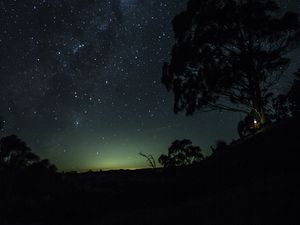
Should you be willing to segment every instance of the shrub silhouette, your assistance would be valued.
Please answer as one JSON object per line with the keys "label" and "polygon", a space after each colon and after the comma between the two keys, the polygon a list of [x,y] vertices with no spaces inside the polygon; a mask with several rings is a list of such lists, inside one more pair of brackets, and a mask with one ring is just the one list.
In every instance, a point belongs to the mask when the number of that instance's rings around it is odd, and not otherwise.
{"label": "shrub silhouette", "polygon": [[156,167],[156,163],[154,158],[153,155],[149,154],[147,154],[140,152],[139,155],[145,158],[148,163],[149,164],[151,168],[155,169]]}
{"label": "shrub silhouette", "polygon": [[168,155],[161,155],[158,160],[160,164],[166,167],[180,166],[189,165],[196,163],[200,161],[204,158],[202,153],[201,152],[201,148],[197,146],[193,146],[191,141],[187,139],[183,139],[185,140],[175,140],[168,149]]}

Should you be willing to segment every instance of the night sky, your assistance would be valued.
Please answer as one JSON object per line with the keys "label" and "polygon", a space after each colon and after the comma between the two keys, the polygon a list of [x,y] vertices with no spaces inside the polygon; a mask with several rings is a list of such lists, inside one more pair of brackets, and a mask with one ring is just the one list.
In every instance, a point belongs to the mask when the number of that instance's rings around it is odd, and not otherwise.
{"label": "night sky", "polygon": [[[139,152],[150,153],[157,159],[160,154],[166,153],[169,145],[176,139],[188,138],[201,147],[209,155],[209,146],[214,144],[216,140],[223,139],[229,141],[237,137],[236,124],[244,116],[236,113],[197,113],[191,117],[187,117],[183,114],[175,115],[173,111],[173,97],[160,82],[162,64],[170,58],[170,51],[174,42],[171,22],[174,16],[185,9],[188,0],[23,0],[0,0],[0,95],[1,99],[0,114],[5,118],[5,126],[0,135],[16,134],[30,146],[32,150],[43,158],[48,158],[61,170],[71,170],[137,168],[147,166],[145,159],[138,156]],[[294,9],[298,7],[299,1],[282,1]]]}

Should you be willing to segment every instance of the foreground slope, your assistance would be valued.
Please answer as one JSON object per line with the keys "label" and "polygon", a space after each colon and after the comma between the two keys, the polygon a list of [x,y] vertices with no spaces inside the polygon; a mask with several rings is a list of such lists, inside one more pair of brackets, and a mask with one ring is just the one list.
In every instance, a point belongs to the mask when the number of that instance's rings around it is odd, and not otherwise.
{"label": "foreground slope", "polygon": [[298,211],[300,183],[299,174],[299,146],[300,136],[298,131],[300,123],[300,118],[293,118],[267,126],[255,135],[231,143],[227,148],[220,150],[197,165],[186,167],[150,170],[94,172],[80,174],[74,173],[60,174],[60,179],[56,179],[45,191],[36,191],[16,192],[8,210],[0,203],[2,209],[0,213],[1,224],[85,224],[89,225],[100,224],[123,224],[198,224],[209,225],[214,224],[227,225],[298,224]]}

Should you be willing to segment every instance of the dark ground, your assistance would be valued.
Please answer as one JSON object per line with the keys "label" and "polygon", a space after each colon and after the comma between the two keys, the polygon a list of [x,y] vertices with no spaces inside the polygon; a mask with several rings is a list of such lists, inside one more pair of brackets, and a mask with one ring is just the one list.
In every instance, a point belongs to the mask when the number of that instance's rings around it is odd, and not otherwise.
{"label": "dark ground", "polygon": [[284,121],[267,127],[262,131],[253,136],[231,143],[230,147],[216,153],[199,164],[194,166],[170,169],[150,169],[131,171],[114,171],[81,173],[50,174],[33,175],[29,173],[16,175],[11,189],[7,190],[8,181],[7,176],[2,174],[1,180],[0,225],[47,225],[66,225],[70,224],[81,225],[108,224],[112,225],[159,224],[248,225],[282,224],[291,225],[300,223],[299,203],[300,198],[299,193],[300,182],[299,175],[299,148],[300,135],[298,131],[300,122],[299,118]]}

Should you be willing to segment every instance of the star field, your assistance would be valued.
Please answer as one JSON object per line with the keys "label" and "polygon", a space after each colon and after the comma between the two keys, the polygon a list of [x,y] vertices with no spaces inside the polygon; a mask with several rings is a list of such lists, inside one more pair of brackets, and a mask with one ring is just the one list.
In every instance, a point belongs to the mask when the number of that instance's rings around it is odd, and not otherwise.
{"label": "star field", "polygon": [[187,0],[63,0],[38,0],[0,1],[0,96],[1,100],[0,113],[5,119],[5,127],[1,132],[1,136],[14,133],[26,141],[33,151],[42,156],[48,158],[62,170],[108,169],[115,168],[139,168],[147,165],[144,159],[138,156],[139,152],[150,153],[157,157],[166,151],[171,142],[176,139],[188,138],[200,146],[207,152],[216,139],[230,140],[236,136],[236,123],[242,115],[220,113],[198,114],[192,117],[173,114],[173,96],[168,93],[160,82],[163,61],[168,61],[171,47],[174,41],[171,23],[174,16],[185,9]]}

